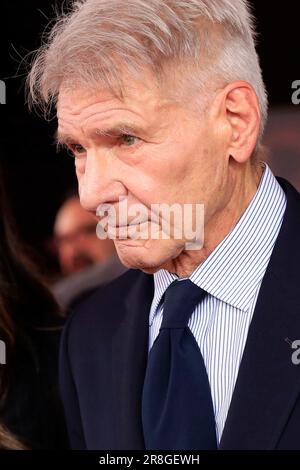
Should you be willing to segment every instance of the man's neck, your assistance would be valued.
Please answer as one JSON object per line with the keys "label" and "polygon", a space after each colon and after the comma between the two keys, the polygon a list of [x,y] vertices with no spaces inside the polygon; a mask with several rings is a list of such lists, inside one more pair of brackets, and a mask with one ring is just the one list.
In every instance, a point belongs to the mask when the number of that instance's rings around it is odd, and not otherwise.
{"label": "man's neck", "polygon": [[161,268],[175,274],[180,278],[189,277],[199,265],[203,263],[215,249],[234,228],[250,204],[256,193],[263,174],[263,167],[259,164],[249,166],[246,172],[238,179],[230,198],[223,207],[218,210],[205,224],[205,235],[204,246],[200,251],[184,250],[176,259],[172,260]]}

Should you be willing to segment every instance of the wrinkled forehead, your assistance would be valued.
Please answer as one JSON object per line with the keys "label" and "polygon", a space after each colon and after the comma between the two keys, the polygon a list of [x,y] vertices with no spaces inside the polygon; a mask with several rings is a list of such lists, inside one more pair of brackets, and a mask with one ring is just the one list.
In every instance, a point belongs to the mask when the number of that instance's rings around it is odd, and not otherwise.
{"label": "wrinkled forehead", "polygon": [[58,95],[58,102],[61,101],[62,97],[75,96],[80,93],[81,96],[86,98],[89,95],[101,95],[105,99],[110,99],[114,98],[124,102],[127,99],[132,99],[141,95],[148,94],[158,94],[163,95],[164,93],[162,82],[150,69],[144,68],[143,72],[130,74],[130,72],[125,69],[121,69],[119,80],[110,81],[106,81],[100,76],[96,76],[87,84],[78,79],[74,78],[72,80],[64,81],[60,84]]}
{"label": "wrinkled forehead", "polygon": [[73,139],[74,135],[78,132],[88,134],[93,130],[101,128],[101,132],[112,134],[112,129],[118,128],[121,133],[138,134],[146,125],[148,130],[158,124],[171,107],[170,100],[149,83],[133,82],[125,90],[123,97],[117,97],[110,89],[97,89],[84,87],[73,89],[75,88],[62,87],[59,92],[57,104],[57,113],[58,127],[56,135],[57,143],[63,144]]}
{"label": "wrinkled forehead", "polygon": [[57,99],[57,115],[63,109],[68,110],[73,109],[75,114],[83,103],[90,104],[97,99],[105,104],[111,102],[122,105],[150,105],[163,106],[181,101],[182,93],[182,78],[178,78],[179,69],[172,64],[167,67],[163,74],[158,75],[146,66],[143,71],[132,74],[125,69],[121,69],[122,73],[118,83],[105,84],[101,81],[93,83],[89,83],[88,86],[79,82],[63,82],[60,86]]}
{"label": "wrinkled forehead", "polygon": [[120,99],[115,97],[109,90],[80,87],[76,88],[60,87],[57,100],[57,115],[58,119],[67,113],[76,115],[80,114],[83,108],[88,107],[96,103],[102,103],[104,104],[114,100],[121,101]]}

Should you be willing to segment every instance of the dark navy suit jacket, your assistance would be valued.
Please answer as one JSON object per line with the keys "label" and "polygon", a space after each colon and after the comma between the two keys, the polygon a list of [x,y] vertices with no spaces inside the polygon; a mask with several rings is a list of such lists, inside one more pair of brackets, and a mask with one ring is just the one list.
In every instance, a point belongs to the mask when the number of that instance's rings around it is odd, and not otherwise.
{"label": "dark navy suit jacket", "polygon": [[[79,306],[66,325],[61,346],[60,373],[61,390],[72,447],[76,449],[121,450],[144,450],[144,445],[141,418],[141,397],[148,352],[148,318],[154,291],[153,277],[136,270],[131,270],[108,285],[99,289]],[[294,351],[285,339],[300,341],[300,196],[290,184],[278,178],[287,196],[287,207],[282,226],[260,289],[225,427],[220,444],[220,449],[300,449],[300,365],[293,364],[292,357]]]}

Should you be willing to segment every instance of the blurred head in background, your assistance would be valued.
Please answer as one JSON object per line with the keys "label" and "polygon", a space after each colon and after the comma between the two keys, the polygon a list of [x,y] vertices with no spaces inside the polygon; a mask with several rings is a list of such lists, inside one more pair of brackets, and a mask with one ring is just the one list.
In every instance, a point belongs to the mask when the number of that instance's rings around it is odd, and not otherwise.
{"label": "blurred head in background", "polygon": [[94,264],[104,262],[115,253],[114,243],[111,239],[101,240],[97,237],[96,230],[97,220],[92,214],[86,211],[81,207],[79,198],[76,196],[72,196],[65,201],[59,210],[56,217],[54,228],[54,233],[57,250],[62,273],[67,276],[81,271]]}

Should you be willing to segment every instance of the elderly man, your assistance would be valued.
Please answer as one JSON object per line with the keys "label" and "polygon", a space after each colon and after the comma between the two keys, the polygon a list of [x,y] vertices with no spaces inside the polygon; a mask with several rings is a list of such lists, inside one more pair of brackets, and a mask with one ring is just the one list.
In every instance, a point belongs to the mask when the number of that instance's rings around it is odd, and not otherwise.
{"label": "elderly man", "polygon": [[[299,432],[300,410],[300,378],[296,355],[300,328],[298,229],[300,202],[298,193],[287,181],[275,178],[267,165],[262,162],[261,141],[267,114],[267,99],[254,43],[254,27],[247,0],[78,0],[56,24],[48,40],[35,58],[29,78],[32,103],[57,106],[58,140],[73,152],[82,206],[97,215],[104,232],[112,236],[120,259],[130,270],[81,304],[65,328],[61,353],[61,387],[72,446],[77,449],[273,449],[300,448]],[[164,216],[154,211],[161,203],[167,207],[192,208],[188,221],[192,226],[204,207],[204,233],[199,226],[192,237],[178,232],[180,224],[174,216],[167,231]],[[132,214],[138,204],[146,209],[138,223]],[[118,219],[104,217],[103,207],[114,209]]]}

